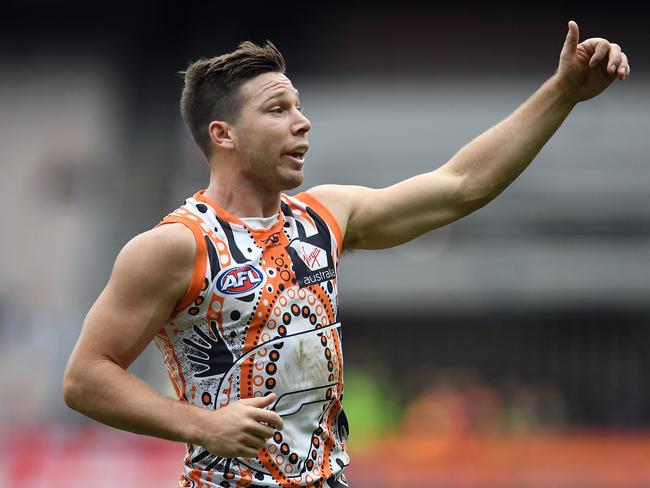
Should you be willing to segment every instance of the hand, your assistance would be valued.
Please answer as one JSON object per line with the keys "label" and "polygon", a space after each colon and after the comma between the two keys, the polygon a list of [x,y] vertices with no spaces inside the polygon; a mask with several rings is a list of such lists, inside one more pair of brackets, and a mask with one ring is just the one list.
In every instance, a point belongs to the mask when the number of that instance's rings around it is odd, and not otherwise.
{"label": "hand", "polygon": [[266,440],[272,436],[276,430],[281,430],[283,425],[282,418],[275,412],[265,409],[269,405],[275,400],[276,394],[272,393],[266,396],[239,400],[214,412],[209,412],[209,424],[205,426],[204,438],[201,445],[214,454],[224,457],[247,457],[252,458],[258,456],[258,450],[264,448],[266,444]]}
{"label": "hand", "polygon": [[573,21],[569,21],[568,26],[569,30],[561,54],[556,78],[564,85],[575,102],[587,100],[597,95],[606,89],[616,78],[623,80],[630,75],[630,67],[627,57],[621,50],[619,45],[602,38],[589,38],[578,45],[579,33],[578,25]]}

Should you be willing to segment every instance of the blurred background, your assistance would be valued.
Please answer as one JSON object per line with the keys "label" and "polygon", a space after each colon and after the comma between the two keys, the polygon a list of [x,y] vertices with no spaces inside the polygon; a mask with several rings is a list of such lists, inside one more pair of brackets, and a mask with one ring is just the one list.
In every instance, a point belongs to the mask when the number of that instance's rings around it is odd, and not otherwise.
{"label": "blurred background", "polygon": [[[344,254],[339,279],[346,365],[345,408],[351,424],[349,479],[354,487],[650,487],[650,354],[650,81],[646,17],[623,1],[603,9],[599,4],[455,4],[377,3],[257,4],[127,2],[5,1],[0,26],[0,202],[2,209],[0,303],[0,487],[76,487],[91,479],[96,486],[175,486],[182,467],[183,445],[120,432],[82,417],[64,406],[61,389],[62,373],[86,313],[108,279],[116,254],[132,236],[147,230],[208,181],[207,166],[183,124],[177,107],[183,80],[178,74],[190,61],[230,51],[242,40],[273,40],[285,56],[289,73],[313,126],[304,189],[326,182],[382,187],[441,166],[465,143],[509,114],[554,73],[570,18],[579,22],[581,38],[604,37],[621,44],[630,59],[632,77],[576,108],[528,170],[494,202],[464,219],[395,249]],[[163,393],[173,396],[158,350],[151,346],[130,370]]]}

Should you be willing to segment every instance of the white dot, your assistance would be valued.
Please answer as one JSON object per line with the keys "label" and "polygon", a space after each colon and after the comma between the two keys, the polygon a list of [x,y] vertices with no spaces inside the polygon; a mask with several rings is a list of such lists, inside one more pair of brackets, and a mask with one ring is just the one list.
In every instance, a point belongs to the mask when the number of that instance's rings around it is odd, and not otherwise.
{"label": "white dot", "polygon": [[228,255],[224,255],[226,254],[220,256],[220,260],[222,264],[226,264],[228,263],[229,259]]}
{"label": "white dot", "polygon": [[219,301],[214,301],[212,304],[212,306],[213,310],[217,311],[221,310],[222,305],[221,304]]}
{"label": "white dot", "polygon": [[218,250],[223,251],[225,249],[225,245],[221,242],[217,243],[217,246]]}
{"label": "white dot", "polygon": [[267,301],[269,300],[265,299],[263,301],[263,305],[267,306],[269,302]]}

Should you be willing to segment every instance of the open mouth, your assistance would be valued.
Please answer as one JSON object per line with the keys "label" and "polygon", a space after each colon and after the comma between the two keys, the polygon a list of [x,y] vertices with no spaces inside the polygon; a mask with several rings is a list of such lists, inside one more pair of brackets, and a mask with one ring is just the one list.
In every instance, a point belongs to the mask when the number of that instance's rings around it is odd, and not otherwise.
{"label": "open mouth", "polygon": [[300,152],[287,152],[286,155],[300,162],[303,162],[305,154]]}

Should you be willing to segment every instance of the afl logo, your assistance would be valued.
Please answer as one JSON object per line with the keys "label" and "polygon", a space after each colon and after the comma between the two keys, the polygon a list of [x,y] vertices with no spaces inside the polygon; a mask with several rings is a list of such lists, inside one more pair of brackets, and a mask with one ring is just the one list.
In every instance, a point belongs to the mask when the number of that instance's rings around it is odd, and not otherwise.
{"label": "afl logo", "polygon": [[219,292],[228,295],[238,295],[250,293],[264,282],[264,276],[262,272],[253,265],[247,264],[226,269],[219,273],[216,282],[216,286]]}

